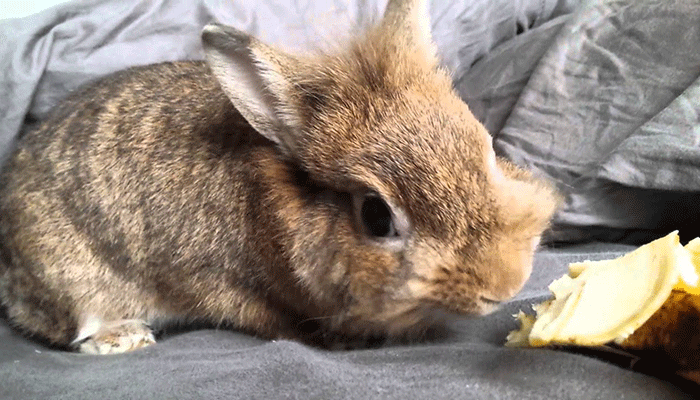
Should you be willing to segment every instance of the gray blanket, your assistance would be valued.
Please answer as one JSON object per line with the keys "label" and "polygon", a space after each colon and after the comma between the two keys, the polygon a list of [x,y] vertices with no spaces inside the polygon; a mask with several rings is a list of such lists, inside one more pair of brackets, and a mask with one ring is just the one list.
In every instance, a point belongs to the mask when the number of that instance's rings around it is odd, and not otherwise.
{"label": "gray blanket", "polygon": [[[554,241],[624,240],[638,243],[678,229],[687,237],[700,235],[699,191],[700,187],[700,3],[694,0],[435,0],[430,3],[433,33],[443,63],[452,70],[457,90],[492,133],[499,153],[556,182],[567,199],[549,238]],[[505,334],[515,327],[510,314],[547,296],[546,284],[563,273],[568,262],[589,258],[608,258],[631,248],[607,244],[544,249],[538,254],[532,279],[520,295],[496,314],[477,320],[456,320],[451,334],[438,342],[345,352],[326,352],[286,341],[266,342],[232,331],[194,330],[166,334],[156,346],[122,356],[94,357],[51,350],[17,335],[0,319],[0,398],[359,398],[683,398],[699,391],[664,375],[662,367],[638,362],[632,372],[629,357],[602,352],[503,349]],[[281,47],[298,50],[331,45],[342,31],[350,34],[376,19],[386,3],[381,0],[338,0],[330,2],[287,0],[150,0],[146,1],[86,0],[62,5],[27,18],[0,22],[0,156],[4,158],[18,135],[42,119],[57,101],[84,82],[130,66],[167,60],[201,58],[199,30],[213,19],[241,28]]]}
{"label": "gray blanket", "polygon": [[574,13],[554,19],[499,46],[458,79],[458,88],[495,135],[495,146],[502,155],[555,181],[567,197],[565,205],[556,217],[553,240],[574,241],[587,239],[645,241],[677,228],[687,239],[700,235],[700,196],[700,2],[689,0],[593,0],[583,2]]}
{"label": "gray blanket", "polygon": [[94,399],[186,398],[229,399],[488,399],[674,399],[691,398],[699,389],[664,374],[659,365],[651,371],[661,377],[654,377],[627,369],[634,359],[624,356],[613,356],[601,351],[586,354],[540,349],[515,349],[502,347],[508,331],[517,327],[511,315],[521,308],[528,309],[532,302],[542,300],[550,280],[561,275],[569,262],[613,257],[632,248],[609,244],[580,246],[557,250],[544,250],[538,254],[532,278],[517,298],[495,314],[478,320],[457,320],[451,326],[452,334],[438,342],[374,349],[336,352],[319,350],[289,341],[266,342],[236,332],[208,330],[185,331],[166,335],[158,344],[130,354],[111,356],[93,356],[50,350],[18,336],[0,323],[0,397],[11,399]]}

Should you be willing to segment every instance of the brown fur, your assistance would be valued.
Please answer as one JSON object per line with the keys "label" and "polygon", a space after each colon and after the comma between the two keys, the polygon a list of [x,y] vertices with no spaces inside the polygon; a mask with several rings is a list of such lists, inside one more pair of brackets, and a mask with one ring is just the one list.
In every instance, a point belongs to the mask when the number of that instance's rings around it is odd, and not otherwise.
{"label": "brown fur", "polygon": [[[180,62],[133,68],[100,81],[66,99],[39,129],[23,138],[2,177],[0,233],[6,265],[0,272],[0,298],[15,326],[58,345],[70,345],[91,315],[108,322],[132,319],[144,321],[202,320],[236,327],[267,338],[291,338],[326,346],[366,337],[417,337],[440,322],[438,310],[477,315],[490,311],[495,303],[515,295],[529,275],[534,247],[558,201],[551,188],[503,161],[489,168],[493,152],[488,134],[454,93],[448,75],[438,67],[420,1],[391,1],[382,23],[337,53],[300,58],[284,54],[228,27],[209,27],[203,35],[210,67],[201,62]],[[388,204],[405,231],[390,241],[369,237],[358,221],[353,201],[367,192],[375,192]]]}

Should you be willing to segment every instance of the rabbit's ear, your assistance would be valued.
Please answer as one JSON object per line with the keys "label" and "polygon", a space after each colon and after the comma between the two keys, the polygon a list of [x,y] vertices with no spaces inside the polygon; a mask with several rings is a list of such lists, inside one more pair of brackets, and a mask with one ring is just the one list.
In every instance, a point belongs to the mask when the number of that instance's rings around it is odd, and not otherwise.
{"label": "rabbit's ear", "polygon": [[297,63],[292,57],[264,44],[255,38],[234,28],[216,24],[209,24],[202,30],[202,39],[205,56],[214,75],[236,108],[252,127],[268,139],[276,143],[283,152],[292,156],[296,153],[294,136],[297,119],[285,105],[289,104],[288,97],[290,85],[288,74]]}
{"label": "rabbit's ear", "polygon": [[417,51],[420,55],[437,65],[437,51],[431,35],[431,30],[430,19],[428,11],[428,0],[389,0],[381,24],[381,31],[391,36],[391,39],[398,50],[406,50],[410,52]]}

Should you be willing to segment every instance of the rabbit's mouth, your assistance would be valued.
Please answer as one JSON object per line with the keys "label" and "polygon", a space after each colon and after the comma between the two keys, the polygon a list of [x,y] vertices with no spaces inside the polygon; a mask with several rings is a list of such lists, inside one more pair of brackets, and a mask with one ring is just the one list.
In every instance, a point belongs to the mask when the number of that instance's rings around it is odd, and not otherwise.
{"label": "rabbit's mouth", "polygon": [[477,303],[479,310],[478,314],[481,316],[487,315],[495,311],[499,308],[503,301],[496,300],[485,296],[480,296],[477,301]]}
{"label": "rabbit's mouth", "polygon": [[501,301],[497,300],[496,300],[482,296],[479,299],[480,301],[484,303],[484,304],[497,306],[500,305]]}
{"label": "rabbit's mouth", "polygon": [[497,300],[483,296],[482,296],[478,299],[482,306],[497,308],[498,307],[499,307],[502,302],[503,301]]}

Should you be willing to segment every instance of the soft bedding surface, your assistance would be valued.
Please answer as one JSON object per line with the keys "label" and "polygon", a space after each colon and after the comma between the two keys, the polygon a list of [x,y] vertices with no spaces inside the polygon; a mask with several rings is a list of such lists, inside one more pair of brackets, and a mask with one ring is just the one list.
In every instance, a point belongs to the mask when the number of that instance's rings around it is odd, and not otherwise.
{"label": "soft bedding surface", "polygon": [[559,241],[600,240],[646,241],[676,228],[689,239],[700,235],[700,195],[700,17],[700,2],[689,0],[594,0],[583,2],[574,12],[552,20],[497,47],[458,79],[458,88],[495,135],[495,147],[500,154],[556,182],[566,197],[566,203],[556,217],[552,239]]}
{"label": "soft bedding surface", "polygon": [[[633,359],[626,356],[595,352],[585,354],[541,349],[512,349],[502,347],[507,332],[515,327],[511,314],[535,301],[541,301],[550,280],[563,274],[569,262],[613,257],[632,247],[608,244],[578,246],[562,249],[541,251],[537,257],[533,277],[518,297],[497,313],[478,320],[460,320],[453,323],[449,337],[436,342],[374,349],[334,352],[315,349],[290,341],[265,342],[233,331],[198,330],[167,335],[155,345],[129,354],[113,356],[92,356],[50,350],[16,335],[3,322],[0,326],[0,398],[57,399],[107,398],[112,399],[164,398],[279,399],[621,399],[690,399],[699,389],[669,376],[654,377],[628,369]],[[641,359],[634,368],[650,369]],[[654,374],[664,373],[657,365],[652,365]]]}
{"label": "soft bedding surface", "polygon": [[[499,153],[556,182],[567,200],[556,218],[551,239],[566,242],[592,240],[646,241],[678,228],[686,236],[698,236],[700,175],[700,3],[694,0],[432,0],[430,9],[433,32],[443,63],[453,72],[456,88],[493,135]],[[157,345],[131,354],[103,358],[56,351],[16,335],[0,318],[0,397],[7,398],[359,398],[691,398],[698,390],[663,374],[663,367],[638,361],[634,369],[653,373],[661,378],[630,370],[630,357],[597,351],[581,352],[502,348],[506,333],[515,327],[511,314],[547,296],[547,284],[565,272],[568,262],[612,257],[632,248],[608,243],[540,250],[532,277],[524,290],[503,309],[483,319],[454,321],[450,336],[433,343],[344,352],[327,352],[286,341],[266,342],[232,331],[197,330],[166,334]],[[3,159],[19,134],[44,118],[49,109],[67,93],[87,81],[130,66],[168,60],[202,58],[198,31],[212,19],[235,26],[285,48],[302,50],[340,40],[339,33],[355,31],[378,17],[386,0],[341,0],[322,2],[291,0],[147,0],[141,1],[89,0],[67,3],[26,18],[0,22],[0,150]]]}

